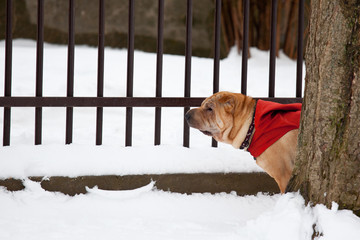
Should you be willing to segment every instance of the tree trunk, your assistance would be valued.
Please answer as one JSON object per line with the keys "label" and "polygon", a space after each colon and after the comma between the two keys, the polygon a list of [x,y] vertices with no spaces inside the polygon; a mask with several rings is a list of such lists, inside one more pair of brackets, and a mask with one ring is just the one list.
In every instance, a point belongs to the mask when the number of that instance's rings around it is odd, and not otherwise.
{"label": "tree trunk", "polygon": [[297,158],[292,178],[288,186],[288,191],[295,191],[299,190],[306,200],[315,204],[322,203],[330,208],[332,201],[337,202],[341,208],[352,209],[358,216],[360,212],[360,0],[345,1],[337,0],[311,0],[310,30],[305,58],[306,66],[306,85],[299,137]]}

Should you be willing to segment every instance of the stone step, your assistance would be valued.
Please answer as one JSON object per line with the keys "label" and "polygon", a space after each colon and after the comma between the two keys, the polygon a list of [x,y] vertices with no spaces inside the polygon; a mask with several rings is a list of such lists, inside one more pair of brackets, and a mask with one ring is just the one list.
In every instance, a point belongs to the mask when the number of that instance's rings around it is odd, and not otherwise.
{"label": "stone step", "polygon": [[[157,189],[171,192],[191,194],[192,193],[209,193],[213,194],[218,193],[225,192],[229,193],[233,191],[240,195],[253,195],[259,192],[267,192],[271,194],[280,193],[276,182],[270,176],[265,173],[207,173],[185,174],[180,174],[140,175],[135,175],[117,176],[113,175],[97,176],[81,176],[72,178],[68,177],[58,176],[50,177],[45,180],[41,177],[28,177],[34,181],[41,182],[42,188],[48,191],[60,192],[72,196],[77,194],[86,193],[86,186],[91,188],[97,185],[99,189],[110,190],[129,190],[138,188],[148,184],[153,180]],[[15,191],[25,189],[21,179],[4,179],[0,181],[0,186],[4,186],[10,191]]]}

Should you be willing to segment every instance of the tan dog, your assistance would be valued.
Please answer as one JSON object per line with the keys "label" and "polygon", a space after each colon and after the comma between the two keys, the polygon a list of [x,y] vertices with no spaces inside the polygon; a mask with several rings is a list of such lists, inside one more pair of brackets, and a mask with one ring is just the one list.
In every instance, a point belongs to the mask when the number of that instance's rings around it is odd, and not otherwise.
{"label": "tan dog", "polygon": [[[274,125],[280,125],[277,129],[282,129],[281,120],[272,117],[278,117],[282,118],[285,116],[273,116],[276,111],[266,112],[271,104],[276,104],[277,108],[288,105],[273,103],[259,100],[258,103],[253,98],[237,93],[223,92],[219,92],[205,99],[200,107],[192,109],[186,113],[185,117],[190,127],[198,129],[203,133],[214,138],[215,140],[230,144],[235,148],[243,148],[251,153],[256,159],[256,163],[275,179],[282,193],[284,193],[289,180],[291,176],[294,163],[297,143],[298,129],[298,124],[289,128],[276,140],[271,140],[270,145],[268,140],[263,140],[267,135],[273,136],[276,129],[264,130],[260,130],[261,124],[266,124],[274,129]],[[259,120],[269,118],[276,120],[276,124],[272,123],[259,123]],[[266,113],[263,117],[259,115],[262,110],[260,108],[260,102]],[[290,106],[290,113],[296,112]],[[280,114],[286,111],[281,110]],[[258,116],[255,117],[255,111]],[[299,108],[298,104],[295,108]],[[259,149],[266,147],[266,149]],[[255,138],[257,139],[255,144]],[[266,144],[271,146],[265,146]]]}

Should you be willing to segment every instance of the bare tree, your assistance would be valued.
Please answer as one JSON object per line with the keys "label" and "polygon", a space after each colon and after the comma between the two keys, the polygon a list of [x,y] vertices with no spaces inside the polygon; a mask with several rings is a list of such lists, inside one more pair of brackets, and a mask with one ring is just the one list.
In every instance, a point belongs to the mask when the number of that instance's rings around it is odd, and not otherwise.
{"label": "bare tree", "polygon": [[306,200],[315,203],[322,203],[329,207],[334,200],[342,208],[352,209],[358,216],[360,212],[360,0],[343,1],[339,0],[311,0],[310,31],[305,55],[306,69],[306,85],[299,138],[297,158],[292,178],[288,186],[288,191],[295,191],[299,190]]}

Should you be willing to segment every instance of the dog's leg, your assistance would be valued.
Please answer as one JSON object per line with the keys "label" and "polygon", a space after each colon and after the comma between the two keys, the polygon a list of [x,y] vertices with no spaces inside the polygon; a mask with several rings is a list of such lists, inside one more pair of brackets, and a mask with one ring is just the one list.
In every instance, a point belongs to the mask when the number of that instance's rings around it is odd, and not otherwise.
{"label": "dog's leg", "polygon": [[290,179],[291,175],[291,171],[285,167],[285,164],[283,163],[283,159],[279,159],[273,160],[272,158],[262,154],[262,155],[257,158],[257,164],[267,172],[276,182],[281,192],[281,193],[285,193],[285,191],[287,184]]}
{"label": "dog's leg", "polygon": [[284,193],[291,176],[296,155],[296,152],[298,129],[290,131],[272,145],[261,154],[257,159],[257,164],[265,170],[270,176],[274,178],[277,183],[279,187],[281,192]]}
{"label": "dog's leg", "polygon": [[285,193],[286,188],[291,176],[291,172],[290,174],[286,173],[283,176],[274,178],[278,185],[281,192],[281,193]]}

